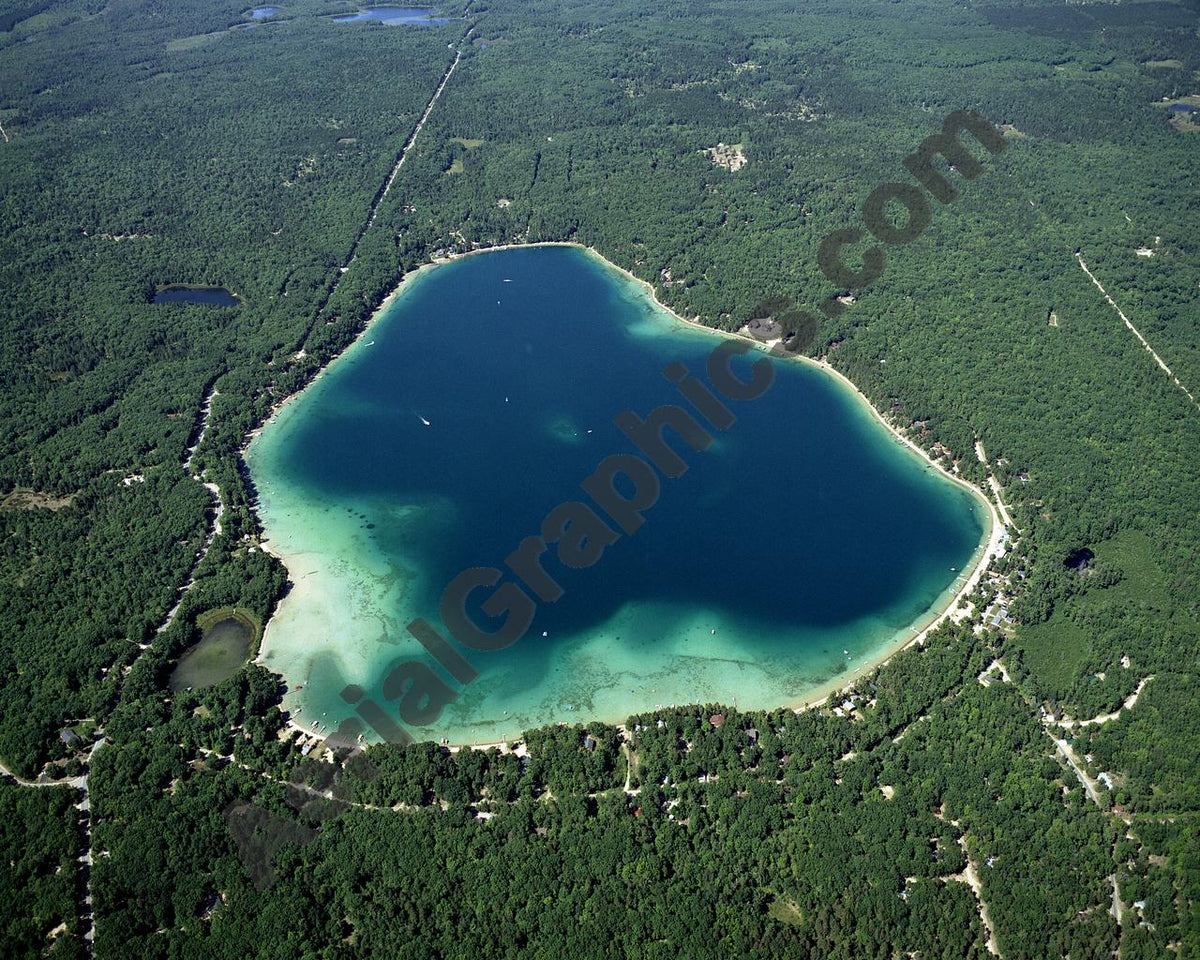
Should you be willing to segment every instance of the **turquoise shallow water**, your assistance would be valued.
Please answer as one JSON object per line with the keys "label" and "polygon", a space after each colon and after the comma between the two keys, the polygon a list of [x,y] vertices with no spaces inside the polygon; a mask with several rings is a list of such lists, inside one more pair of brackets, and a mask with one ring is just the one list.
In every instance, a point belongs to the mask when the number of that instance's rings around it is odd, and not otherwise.
{"label": "turquoise shallow water", "polygon": [[[655,307],[645,291],[599,260],[576,248],[548,247],[493,252],[453,261],[412,278],[362,339],[256,437],[247,455],[271,548],[286,558],[295,585],[266,631],[262,656],[289,684],[287,703],[305,726],[317,719],[330,728],[353,711],[338,694],[354,683],[396,717],[380,686],[389,669],[412,659],[435,663],[404,627],[417,616],[441,629],[438,598],[451,579],[469,567],[497,567],[562,501],[587,499],[578,486],[610,454],[640,452],[613,422],[625,410],[644,417],[661,404],[686,404],[660,371],[677,362],[702,379],[717,337],[684,327]],[[756,709],[790,703],[913,632],[913,626],[946,601],[987,539],[987,509],[970,491],[943,478],[895,440],[849,390],[812,365],[771,360],[776,378],[763,397],[729,406],[738,419],[699,452],[667,432],[689,469],[677,479],[662,478],[661,494],[636,534],[620,536],[589,569],[566,569],[548,552],[544,567],[563,588],[561,600],[541,603],[529,632],[509,648],[485,654],[459,647],[480,675],[465,687],[432,667],[459,696],[430,724],[407,728],[415,737],[470,742],[508,738],[533,725],[598,718],[613,721],[660,704],[718,701]],[[756,351],[733,366],[744,379]],[[481,626],[498,624],[472,608]]]}

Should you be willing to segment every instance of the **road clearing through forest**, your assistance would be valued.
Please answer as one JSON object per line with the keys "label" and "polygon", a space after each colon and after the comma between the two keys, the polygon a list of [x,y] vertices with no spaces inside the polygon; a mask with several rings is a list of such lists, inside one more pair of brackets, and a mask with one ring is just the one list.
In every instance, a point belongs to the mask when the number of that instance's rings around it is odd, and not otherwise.
{"label": "road clearing through forest", "polygon": [[[991,921],[987,905],[983,897],[982,883],[975,864],[968,854],[966,867],[963,872],[966,881],[974,893],[977,901],[980,919],[987,936],[986,945],[988,951],[996,957],[1001,957],[1000,951],[994,928]],[[960,840],[966,853],[965,834]]]}
{"label": "road clearing through forest", "polygon": [[1196,408],[1200,410],[1200,405],[1192,394],[1153,349],[1148,342],[1108,294],[1097,278],[1093,275],[1080,254],[1075,254],[1083,270],[1101,292],[1105,299],[1121,318],[1128,328],[1151,355],[1160,367]]}
{"label": "road clearing through forest", "polygon": [[456,49],[455,59],[447,70],[429,102],[422,116],[402,149],[398,159],[390,173],[378,198],[372,206],[363,231],[364,235],[374,223],[380,206],[388,194],[418,136],[423,128],[454,71],[462,59],[462,52]]}
{"label": "road clearing through forest", "polygon": [[1000,515],[1005,525],[1017,529],[1002,499],[1002,487],[994,475],[989,464],[984,446],[980,440],[976,439],[975,449],[978,460],[987,469],[988,483],[994,495]]}
{"label": "road clearing through forest", "polygon": [[1103,808],[1099,794],[1097,781],[1091,778],[1081,764],[1071,745],[1064,739],[1055,738],[1047,728],[1047,733],[1051,738],[1060,754],[1066,761],[1073,771],[1090,798],[1097,806]]}
{"label": "road clearing through forest", "polygon": [[[977,867],[969,852],[966,833],[962,833],[958,839],[965,861],[964,870],[959,873],[943,877],[943,882],[965,882],[972,890],[976,900],[978,913],[986,938],[986,950],[996,957],[1002,957],[986,903],[983,897],[983,886]],[[952,821],[956,826],[958,821]]]}
{"label": "road clearing through forest", "polygon": [[[211,418],[213,399],[220,394],[214,387],[210,387],[202,401],[200,426],[195,443],[188,448],[184,464],[185,471],[206,489],[214,499],[213,518],[187,580],[179,589],[177,600],[155,632],[155,636],[162,634],[173,624],[185,597],[195,582],[197,572],[201,567],[215,540],[222,532],[222,520],[224,505],[219,486],[215,483],[204,481],[203,476],[195,471],[193,464],[194,457],[207,432]],[[151,646],[151,642],[139,643],[139,648],[143,653]],[[123,669],[126,675],[132,667],[130,663]]]}
{"label": "road clearing through forest", "polygon": [[[355,261],[362,241],[376,220],[380,208],[391,188],[424,126],[430,116],[449,80],[462,59],[462,52],[455,48],[455,59],[447,69],[426,107],[424,112],[407,140],[404,144],[390,172],[369,208],[367,217],[351,245],[347,258],[336,275],[326,303],[333,297],[340,285],[341,281]],[[469,30],[464,40],[471,34]]]}

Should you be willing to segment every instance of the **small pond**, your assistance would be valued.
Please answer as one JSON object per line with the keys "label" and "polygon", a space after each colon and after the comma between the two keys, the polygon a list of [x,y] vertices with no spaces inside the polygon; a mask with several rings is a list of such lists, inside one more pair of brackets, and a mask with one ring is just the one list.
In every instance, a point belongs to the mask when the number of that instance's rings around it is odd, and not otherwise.
{"label": "small pond", "polygon": [[424,26],[443,25],[450,22],[449,18],[435,16],[437,11],[433,8],[380,6],[372,7],[355,14],[334,17],[334,22],[343,23],[370,21],[379,21],[388,25],[420,25]]}
{"label": "small pond", "polygon": [[172,303],[195,304],[224,307],[233,307],[239,304],[238,298],[230,291],[224,288],[210,287],[197,287],[174,284],[158,289],[152,299],[152,303]]}
{"label": "small pond", "polygon": [[255,20],[265,19],[274,15],[279,12],[281,8],[270,6],[255,7],[248,11],[248,15]]}
{"label": "small pond", "polygon": [[169,690],[176,691],[190,688],[196,690],[217,684],[231,676],[244,665],[249,655],[255,631],[248,619],[233,614],[217,620],[204,630],[200,641],[185,651],[169,680]]}

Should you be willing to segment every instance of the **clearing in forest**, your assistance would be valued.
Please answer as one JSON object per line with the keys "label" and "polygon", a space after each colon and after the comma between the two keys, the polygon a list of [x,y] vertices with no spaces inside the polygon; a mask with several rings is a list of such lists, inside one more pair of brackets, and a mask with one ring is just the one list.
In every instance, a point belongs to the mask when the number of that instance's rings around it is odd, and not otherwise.
{"label": "clearing in forest", "polygon": [[742,143],[727,145],[720,142],[714,147],[705,148],[702,152],[715,165],[724,167],[732,172],[739,170],[746,165],[747,160]]}

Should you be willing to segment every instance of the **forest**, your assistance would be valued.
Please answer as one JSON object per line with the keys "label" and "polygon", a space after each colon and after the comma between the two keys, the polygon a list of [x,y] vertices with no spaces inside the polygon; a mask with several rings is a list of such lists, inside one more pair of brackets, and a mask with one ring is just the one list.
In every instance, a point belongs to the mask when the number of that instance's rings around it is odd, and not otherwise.
{"label": "forest", "polygon": [[[86,953],[83,891],[93,895],[95,956],[660,956],[985,957],[991,937],[1003,957],[1200,956],[1196,698],[1200,656],[1200,410],[1147,353],[1082,269],[1084,262],[1185,386],[1200,397],[1197,135],[1168,122],[1163,100],[1200,93],[1200,7],[1161,0],[1114,5],[1014,2],[753,0],[730,3],[458,0],[438,6],[451,22],[434,28],[333,23],[350,2],[289,0],[260,22],[230,0],[0,0],[0,538],[0,764],[25,780],[89,773],[90,826],[85,829],[75,788],[0,784],[9,888],[0,936],[4,956]],[[648,282],[677,313],[732,331],[777,303],[819,315],[807,352],[844,372],[884,415],[975,483],[999,480],[1017,546],[999,568],[1012,585],[1010,627],[949,627],[860,682],[853,721],[826,709],[750,714],[712,703],[597,725],[528,731],[518,753],[451,752],[431,744],[314,760],[287,738],[277,677],[254,665],[209,690],[170,694],[166,681],[206,610],[238,605],[265,621],[287,589],[288,570],[261,549],[254,488],[239,455],[250,431],[352,341],[402,275],[439,256],[506,242],[583,243]],[[914,243],[888,247],[886,271],[865,289],[835,288],[817,263],[821,238],[857,224],[873,188],[909,177],[902,161],[956,109],[973,109],[1003,130],[1007,146],[958,190]],[[227,287],[240,301],[228,308],[150,302],[169,283]],[[389,190],[383,185],[456,55],[459,62]],[[90,761],[66,731],[106,741]],[[817,310],[831,295],[855,299],[832,318]],[[998,657],[1012,681],[976,681]],[[1054,740],[1073,746],[1085,782]]]}

